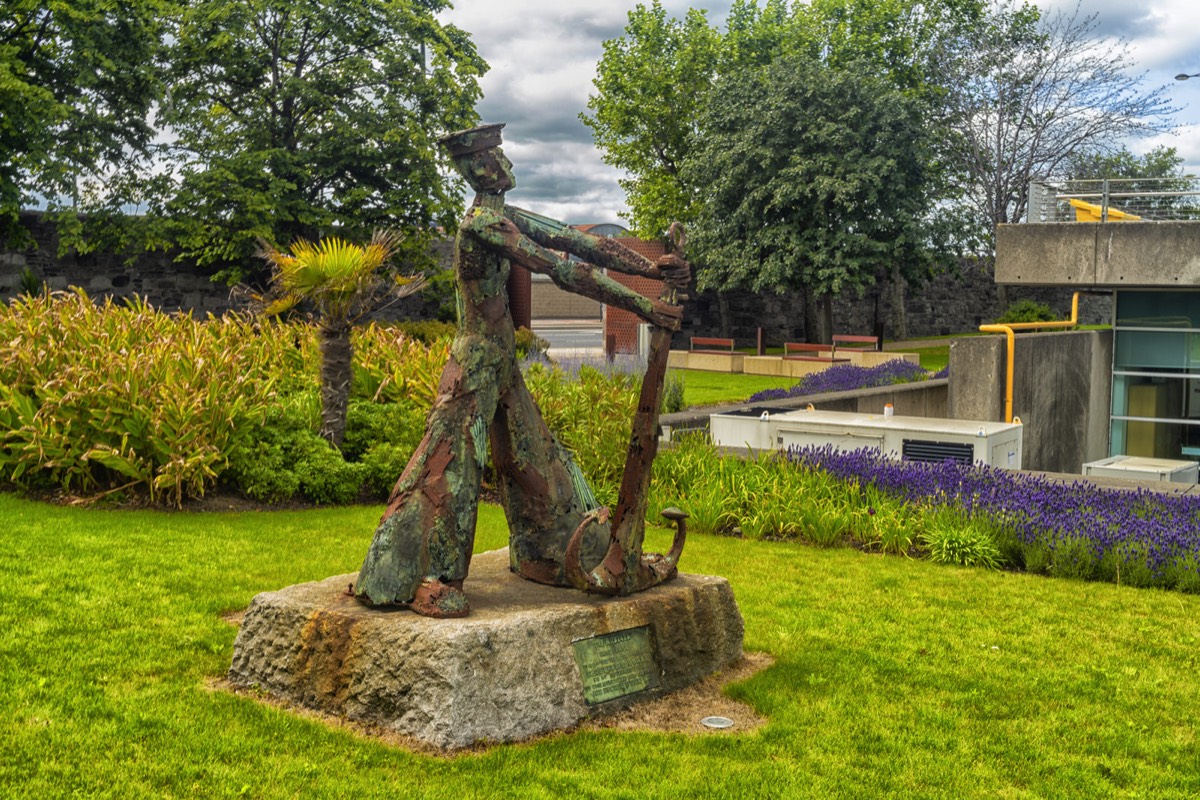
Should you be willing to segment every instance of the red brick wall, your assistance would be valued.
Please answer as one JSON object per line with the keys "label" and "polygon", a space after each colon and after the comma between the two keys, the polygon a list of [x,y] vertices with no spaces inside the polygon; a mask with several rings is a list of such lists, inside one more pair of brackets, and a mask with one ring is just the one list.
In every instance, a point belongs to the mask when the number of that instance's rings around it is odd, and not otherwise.
{"label": "red brick wall", "polygon": [[[615,341],[614,353],[637,353],[637,326],[644,321],[633,313],[605,305],[604,325],[605,343],[611,335]],[[639,276],[624,275],[610,270],[607,277],[647,297],[658,298],[661,292],[662,282]],[[620,237],[615,240],[653,262],[667,251],[662,241],[648,241],[635,238]]]}

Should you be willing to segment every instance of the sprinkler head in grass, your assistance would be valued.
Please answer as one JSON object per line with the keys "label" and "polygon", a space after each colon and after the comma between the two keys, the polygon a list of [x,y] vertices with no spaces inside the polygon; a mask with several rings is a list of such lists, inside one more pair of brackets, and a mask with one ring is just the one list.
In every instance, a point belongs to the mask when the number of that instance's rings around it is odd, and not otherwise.
{"label": "sprinkler head in grass", "polygon": [[700,723],[707,728],[716,729],[727,729],[733,727],[735,723],[732,719],[722,716],[706,716],[700,720]]}

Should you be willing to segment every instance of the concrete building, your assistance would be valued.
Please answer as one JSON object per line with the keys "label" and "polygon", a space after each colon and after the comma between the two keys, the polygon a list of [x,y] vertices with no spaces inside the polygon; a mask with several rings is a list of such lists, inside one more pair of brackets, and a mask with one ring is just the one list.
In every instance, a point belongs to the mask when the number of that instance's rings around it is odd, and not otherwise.
{"label": "concrete building", "polygon": [[[1015,286],[1058,286],[1111,296],[1112,330],[1069,333],[1023,333],[1014,337],[1012,410],[1026,425],[1026,468],[1079,473],[1084,463],[1109,456],[1123,455],[1182,461],[1200,461],[1200,221],[1155,220],[1124,213],[1125,222],[1114,212],[1102,222],[1055,221],[997,227],[995,282]],[[957,342],[951,352],[950,415],[961,418],[998,418],[1003,414],[1006,343],[1001,335]]]}

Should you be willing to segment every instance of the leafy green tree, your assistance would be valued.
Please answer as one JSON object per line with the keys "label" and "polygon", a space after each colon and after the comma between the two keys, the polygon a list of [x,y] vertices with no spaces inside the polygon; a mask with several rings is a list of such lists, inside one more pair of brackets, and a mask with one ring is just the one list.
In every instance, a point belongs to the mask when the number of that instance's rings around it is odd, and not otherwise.
{"label": "leafy green tree", "polygon": [[[1067,167],[1067,180],[1073,191],[1079,191],[1084,188],[1103,192],[1103,186],[1095,182],[1106,181],[1110,199],[1115,206],[1146,217],[1178,218],[1197,215],[1196,198],[1191,194],[1196,188],[1194,177],[1185,175],[1183,171],[1184,160],[1174,147],[1158,146],[1141,156],[1137,156],[1124,147],[1112,153],[1089,152],[1073,156]],[[1081,181],[1090,182],[1084,187],[1079,186]]]}
{"label": "leafy green tree", "polygon": [[716,85],[701,124],[706,138],[687,163],[686,178],[707,188],[691,244],[706,267],[699,278],[701,288],[745,287],[754,291],[796,289],[821,302],[821,317],[806,320],[810,341],[830,341],[830,299],[847,289],[861,294],[874,280],[879,264],[928,265],[934,233],[926,219],[937,180],[927,153],[931,138],[921,107],[887,82],[852,62],[838,69],[800,51],[760,71],[735,73]]}
{"label": "leafy green tree", "polygon": [[1109,153],[1091,152],[1075,154],[1069,161],[1066,171],[1068,180],[1143,179],[1150,181],[1183,178],[1184,160],[1174,147],[1158,146],[1141,156],[1135,155],[1125,147]]}
{"label": "leafy green tree", "polygon": [[648,238],[661,236],[673,220],[691,220],[698,190],[683,180],[680,167],[692,148],[698,115],[709,86],[715,75],[719,35],[708,25],[703,10],[690,9],[683,20],[669,19],[659,0],[648,7],[639,3],[628,15],[629,21],[623,36],[606,42],[594,83],[596,90],[587,103],[591,113],[580,117],[591,130],[606,162],[630,174],[621,180],[630,210],[626,218],[635,234]]}
{"label": "leafy green tree", "polygon": [[384,273],[384,269],[402,247],[403,239],[398,233],[376,231],[367,247],[356,245],[334,236],[315,243],[302,239],[295,241],[287,253],[261,241],[259,255],[273,267],[272,282],[273,294],[263,312],[278,315],[308,301],[315,311],[321,345],[322,436],[336,447],[340,447],[344,438],[352,375],[352,328],[357,321],[386,302],[413,294],[424,286],[424,280]]}
{"label": "leafy green tree", "polygon": [[[981,16],[983,0],[949,0],[931,5],[907,0],[814,0],[810,4],[783,0],[735,0],[722,33],[708,27],[701,12],[692,11],[683,21],[668,18],[659,3],[634,8],[623,36],[607,43],[589,105],[594,115],[584,117],[607,161],[630,174],[624,182],[632,227],[642,236],[659,235],[673,218],[695,223],[706,200],[707,184],[697,183],[678,165],[695,156],[715,132],[703,129],[704,114],[714,97],[713,84],[761,72],[790,54],[802,53],[836,67],[882,78],[903,93],[907,104],[915,104],[929,126],[943,125],[940,83],[930,77],[953,49],[961,31]],[[875,264],[871,274],[889,274],[895,292],[902,294],[907,281],[923,276],[924,258],[912,263]],[[964,229],[953,204],[941,203],[926,210],[938,214],[941,233]],[[923,148],[924,170],[936,173],[941,151],[931,146]],[[656,110],[674,106],[688,113],[659,115]],[[686,87],[686,103],[679,103],[675,97],[679,86]],[[710,286],[741,285],[721,279]],[[697,274],[703,276],[707,265],[697,261]],[[903,330],[903,315],[898,315],[897,328]],[[949,191],[953,186],[943,181],[942,190]]]}
{"label": "leafy green tree", "polygon": [[450,4],[444,0],[200,0],[182,5],[172,25],[173,42],[166,76],[168,95],[160,116],[177,138],[165,148],[174,172],[156,207],[183,254],[203,264],[230,266],[233,278],[249,270],[258,238],[277,243],[335,233],[353,238],[383,226],[405,228],[402,258],[414,263],[424,258],[436,226],[454,226],[462,196],[442,169],[436,137],[476,122],[477,78],[487,69],[466,32],[440,22],[436,15]]}
{"label": "leafy green tree", "polygon": [[165,0],[70,0],[0,0],[0,241],[20,241],[26,233],[17,223],[19,209],[43,203],[65,219],[64,238],[69,240],[79,224],[77,210],[109,211],[128,200],[136,183],[128,178],[137,164],[146,162],[153,133],[147,117],[159,93],[155,60],[161,40]]}

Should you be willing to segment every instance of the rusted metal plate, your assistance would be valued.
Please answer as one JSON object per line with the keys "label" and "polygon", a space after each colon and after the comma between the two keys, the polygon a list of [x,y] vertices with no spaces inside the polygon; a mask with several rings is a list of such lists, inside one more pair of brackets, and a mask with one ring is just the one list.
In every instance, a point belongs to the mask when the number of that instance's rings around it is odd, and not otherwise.
{"label": "rusted metal plate", "polygon": [[644,626],[573,641],[574,656],[581,676],[585,701],[590,705],[595,705],[658,687],[661,672],[657,662],[652,627]]}

